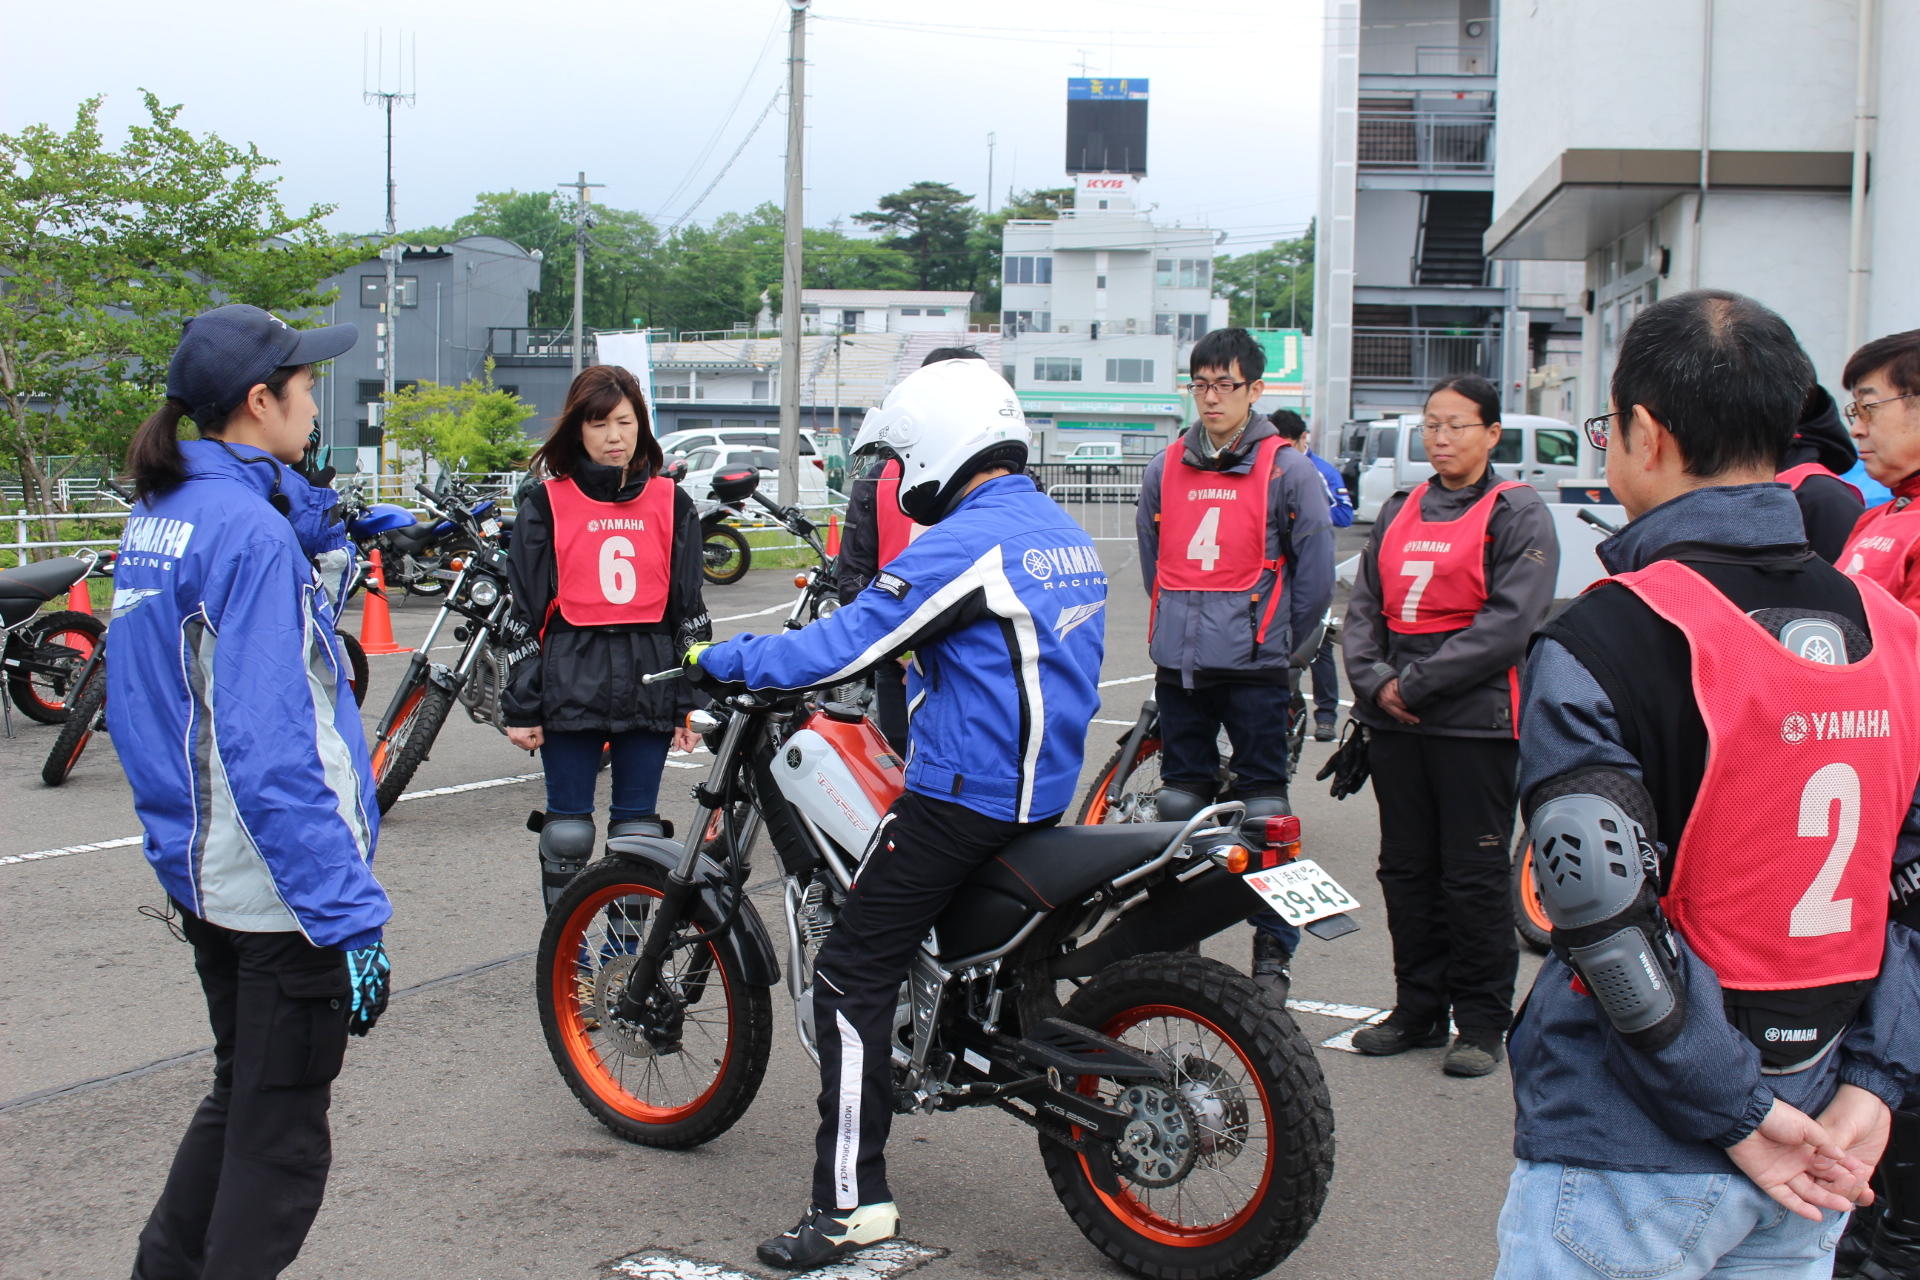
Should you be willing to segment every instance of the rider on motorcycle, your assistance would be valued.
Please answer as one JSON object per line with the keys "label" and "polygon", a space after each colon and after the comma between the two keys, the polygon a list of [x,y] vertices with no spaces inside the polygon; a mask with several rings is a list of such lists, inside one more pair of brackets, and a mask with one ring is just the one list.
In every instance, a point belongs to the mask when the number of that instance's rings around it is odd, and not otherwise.
{"label": "rider on motorcycle", "polygon": [[817,956],[814,1001],[823,1089],[810,1206],[794,1228],[759,1245],[758,1256],[770,1266],[807,1270],[898,1233],[898,1212],[887,1184],[883,1151],[894,1107],[891,1053],[897,996],[914,953],[955,891],[981,865],[1024,832],[1055,823],[1074,796],[1089,724],[1098,707],[1107,579],[1090,537],[1023,474],[1031,437],[1011,386],[983,361],[954,358],[911,373],[864,422],[853,451],[880,447],[901,460],[898,507],[928,530],[892,560],[850,604],[802,630],[693,646],[687,665],[711,679],[760,688],[812,688],[842,682],[910,651],[907,788],[879,825],[835,928]]}

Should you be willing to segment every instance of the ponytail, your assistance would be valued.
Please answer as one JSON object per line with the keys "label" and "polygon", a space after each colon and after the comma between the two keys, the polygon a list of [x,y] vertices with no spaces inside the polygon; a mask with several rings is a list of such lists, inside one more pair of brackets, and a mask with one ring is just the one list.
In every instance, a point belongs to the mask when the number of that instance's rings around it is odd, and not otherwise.
{"label": "ponytail", "polygon": [[128,453],[127,470],[133,482],[136,499],[148,498],[178,486],[187,477],[184,460],[178,446],[179,423],[189,414],[189,406],[179,400],[170,398],[135,431]]}

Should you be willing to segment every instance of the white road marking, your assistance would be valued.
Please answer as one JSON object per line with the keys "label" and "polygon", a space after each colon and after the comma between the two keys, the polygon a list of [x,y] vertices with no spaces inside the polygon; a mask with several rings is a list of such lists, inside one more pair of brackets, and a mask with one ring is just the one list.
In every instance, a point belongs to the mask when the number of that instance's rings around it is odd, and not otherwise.
{"label": "white road marking", "polygon": [[1371,1007],[1310,1000],[1290,999],[1286,1005],[1290,1010],[1355,1021],[1363,1021],[1375,1018],[1383,1011]]}
{"label": "white road marking", "polygon": [[9,865],[61,857],[86,852],[141,845],[142,837],[134,836],[87,844],[50,849],[18,855],[0,856],[0,865]]}
{"label": "white road marking", "polygon": [[468,783],[403,793],[396,802],[401,802],[488,789],[542,779],[544,772],[536,772]]}
{"label": "white road marking", "polygon": [[[941,1256],[941,1252],[904,1241],[894,1240],[872,1246],[839,1262],[806,1273],[813,1280],[887,1280],[913,1270]],[[759,1280],[755,1276],[716,1264],[700,1262],[666,1253],[649,1253],[621,1259],[613,1265],[611,1275],[639,1280]]]}
{"label": "white road marking", "polygon": [[1154,680],[1156,676],[1152,673],[1147,674],[1116,678],[1100,681],[1097,687],[1104,688]]}
{"label": "white road marking", "polygon": [[787,611],[792,607],[791,603],[783,603],[770,606],[757,611],[735,615],[710,618],[710,622],[719,623],[750,619]]}
{"label": "white road marking", "polygon": [[1090,723],[1131,728],[1138,720],[1125,720],[1097,718]]}

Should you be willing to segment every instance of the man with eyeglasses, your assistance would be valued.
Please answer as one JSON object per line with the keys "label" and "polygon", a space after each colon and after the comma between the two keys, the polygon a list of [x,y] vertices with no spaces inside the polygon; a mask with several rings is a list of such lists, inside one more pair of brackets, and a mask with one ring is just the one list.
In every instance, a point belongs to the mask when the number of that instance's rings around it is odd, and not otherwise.
{"label": "man with eyeglasses", "polygon": [[1644,309],[1624,334],[1610,383],[1611,409],[1586,425],[1607,454],[1607,478],[1632,520],[1598,550],[1611,573],[1536,633],[1525,671],[1518,781],[1553,946],[1510,1033],[1518,1158],[1499,1223],[1500,1280],[1556,1280],[1608,1275],[1823,1277],[1833,1274],[1835,1241],[1887,1139],[1890,1114],[1920,1071],[1920,914],[1899,893],[1920,869],[1920,683],[1914,677],[1920,625],[1879,586],[1843,574],[1811,553],[1793,497],[1773,480],[1813,379],[1812,365],[1783,319],[1752,299],[1720,290],[1683,292]]}
{"label": "man with eyeglasses", "polygon": [[[1220,763],[1217,741],[1223,727],[1232,747],[1230,796],[1246,802],[1249,817],[1287,813],[1289,674],[1297,646],[1311,644],[1333,589],[1333,547],[1327,487],[1310,461],[1253,408],[1263,393],[1264,351],[1244,328],[1213,330],[1196,343],[1190,359],[1190,386],[1199,420],[1146,468],[1135,521],[1143,576],[1153,603],[1148,637],[1162,734],[1161,819],[1183,820],[1215,800]],[[1252,975],[1284,1001],[1298,932],[1270,911],[1255,917]]]}
{"label": "man with eyeglasses", "polygon": [[[1843,372],[1843,385],[1853,397],[1843,410],[1869,476],[1893,491],[1892,500],[1861,515],[1837,563],[1846,573],[1878,582],[1911,610],[1920,613],[1920,479],[1920,329],[1882,337],[1865,345],[1850,358]],[[1894,1115],[1891,1141],[1880,1166],[1883,1211],[1867,1236],[1866,1257],[1852,1274],[1874,1280],[1920,1275],[1920,1108],[1913,1097]],[[1841,1252],[1849,1252],[1861,1233],[1850,1232]]]}
{"label": "man with eyeglasses", "polygon": [[1862,492],[1842,476],[1853,468],[1858,458],[1840,409],[1827,389],[1815,382],[1775,479],[1793,490],[1810,546],[1828,563],[1837,563],[1865,506]]}

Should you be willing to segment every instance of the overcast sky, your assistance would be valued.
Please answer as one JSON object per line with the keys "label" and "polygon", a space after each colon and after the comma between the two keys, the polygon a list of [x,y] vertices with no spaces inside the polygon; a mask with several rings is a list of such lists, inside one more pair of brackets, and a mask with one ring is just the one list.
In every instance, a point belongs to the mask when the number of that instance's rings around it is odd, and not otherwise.
{"label": "overcast sky", "polygon": [[[336,204],[328,225],[339,231],[375,231],[384,223],[383,114],[363,101],[363,45],[385,34],[388,88],[395,88],[394,47],[403,32],[415,104],[395,111],[395,165],[401,228],[450,223],[484,190],[549,190],[584,168],[599,200],[672,224],[782,199],[786,116],[777,102],[722,177],[720,173],[785,80],[787,6],[783,0],[635,0],[543,5],[488,0],[261,4],[256,0],[190,0],[183,5],[101,0],[83,6],[0,0],[0,40],[8,67],[0,82],[0,133],[38,122],[65,127],[82,97],[107,94],[104,120],[116,141],[139,115],[139,88],[184,106],[184,125],[258,147],[279,163],[288,205]],[[806,220],[816,227],[873,207],[877,196],[927,178],[979,195],[988,179],[987,133],[995,133],[994,190],[1063,184],[1065,79],[1083,72],[1150,79],[1149,174],[1141,192],[1163,222],[1207,223],[1230,234],[1221,252],[1243,252],[1301,232],[1314,212],[1323,21],[1321,0],[976,0],[964,5],[895,0],[816,0],[808,26]]]}

